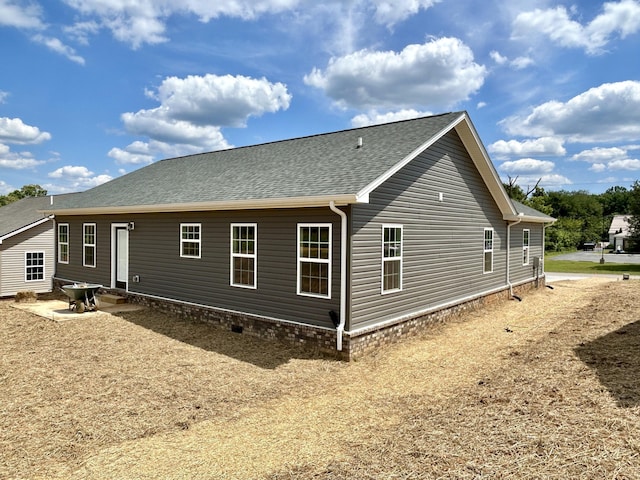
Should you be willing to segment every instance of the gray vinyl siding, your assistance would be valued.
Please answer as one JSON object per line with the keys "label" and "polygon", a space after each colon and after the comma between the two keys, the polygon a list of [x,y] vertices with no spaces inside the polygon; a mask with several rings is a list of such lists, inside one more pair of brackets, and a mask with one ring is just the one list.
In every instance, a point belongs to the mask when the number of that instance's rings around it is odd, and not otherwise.
{"label": "gray vinyl siding", "polygon": [[[251,314],[321,326],[333,327],[328,312],[332,310],[339,311],[340,275],[340,217],[326,208],[152,214],[112,215],[85,217],[58,217],[58,222],[70,224],[70,263],[57,265],[57,276],[68,280],[94,282],[110,286],[111,278],[111,223],[135,222],[135,229],[129,233],[129,277],[128,288],[130,292],[177,300]],[[297,223],[330,223],[332,227],[332,244],[331,299],[297,296]],[[257,289],[230,286],[230,227],[232,223],[257,223]],[[180,256],[180,223],[201,223],[201,258],[184,258]],[[82,222],[95,222],[97,226],[97,268],[82,267]],[[140,282],[132,283],[131,277],[139,275]]]}
{"label": "gray vinyl siding", "polygon": [[[13,296],[20,291],[33,291],[37,293],[51,292],[52,278],[54,270],[53,221],[47,221],[23,232],[4,240],[0,247],[0,296]],[[32,281],[25,281],[25,252],[44,252],[44,276],[42,280]]]}
{"label": "gray vinyl siding", "polygon": [[[385,182],[370,195],[370,203],[354,205],[352,223],[352,253],[351,318],[349,329],[356,329],[430,309],[502,287],[506,285],[506,224],[496,204],[454,130],[441,139]],[[402,224],[404,229],[403,254],[402,291],[388,294],[381,294],[381,250],[382,228],[384,224]],[[493,273],[483,274],[483,244],[485,226],[494,228]],[[441,192],[444,199],[438,200]]]}
{"label": "gray vinyl siding", "polygon": [[[542,275],[542,267],[538,273],[534,269],[534,256],[543,259],[543,229],[542,224],[526,223],[519,223],[511,226],[510,280],[512,284],[535,278],[536,274]],[[523,232],[526,228],[530,231],[529,252],[529,265],[523,265]]]}

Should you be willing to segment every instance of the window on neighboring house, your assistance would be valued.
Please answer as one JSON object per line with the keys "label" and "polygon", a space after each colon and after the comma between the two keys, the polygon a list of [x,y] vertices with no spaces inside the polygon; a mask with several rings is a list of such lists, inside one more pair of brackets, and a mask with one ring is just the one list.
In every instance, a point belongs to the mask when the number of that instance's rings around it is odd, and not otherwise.
{"label": "window on neighboring house", "polygon": [[96,266],[96,224],[83,224],[83,266],[94,267]]}
{"label": "window on neighboring house", "polygon": [[58,263],[69,263],[69,224],[58,224]]}
{"label": "window on neighboring house", "polygon": [[183,223],[181,226],[181,257],[196,258],[201,258],[201,224],[189,223]]}
{"label": "window on neighboring house", "polygon": [[523,265],[528,265],[529,263],[529,257],[530,235],[530,230],[528,229],[524,229],[523,232]]}
{"label": "window on neighboring house", "polygon": [[256,288],[257,284],[257,240],[256,236],[257,228],[257,224],[231,224],[231,285],[236,286],[250,288]]}
{"label": "window on neighboring house", "polygon": [[331,260],[331,241],[332,229],[330,224],[298,224],[298,253],[297,294],[330,298]]}
{"label": "window on neighboring house", "polygon": [[25,278],[26,282],[44,280],[45,258],[45,253],[42,251],[38,251],[36,252],[25,252]]}
{"label": "window on neighboring house", "polygon": [[402,252],[403,230],[401,225],[383,225],[382,247],[382,293],[390,293],[402,290]]}
{"label": "window on neighboring house", "polygon": [[484,228],[484,248],[483,273],[491,273],[493,270],[493,236],[494,232],[492,228]]}

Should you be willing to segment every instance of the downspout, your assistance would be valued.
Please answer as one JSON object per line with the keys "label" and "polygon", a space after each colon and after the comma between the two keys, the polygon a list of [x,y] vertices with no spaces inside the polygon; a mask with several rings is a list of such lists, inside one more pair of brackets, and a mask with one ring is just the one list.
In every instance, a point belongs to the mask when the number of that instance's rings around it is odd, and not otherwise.
{"label": "downspout", "polygon": [[346,213],[336,207],[333,199],[329,204],[330,209],[341,217],[341,242],[340,265],[340,306],[339,323],[336,328],[336,347],[337,351],[342,351],[342,338],[346,317],[346,300],[347,262],[347,217]]}
{"label": "downspout", "polygon": [[520,223],[522,220],[523,213],[518,213],[518,220],[512,223],[508,223],[507,230],[507,248],[506,271],[506,277],[507,283],[509,287],[509,291],[510,297],[514,297],[513,290],[513,286],[510,280],[510,247],[511,227]]}

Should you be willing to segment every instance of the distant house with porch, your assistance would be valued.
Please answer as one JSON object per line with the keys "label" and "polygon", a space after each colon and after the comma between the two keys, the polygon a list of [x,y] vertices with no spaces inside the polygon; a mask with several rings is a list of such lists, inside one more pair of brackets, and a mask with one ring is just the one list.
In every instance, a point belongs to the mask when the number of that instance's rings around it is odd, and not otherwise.
{"label": "distant house with porch", "polygon": [[615,215],[613,218],[608,232],[609,236],[609,246],[615,251],[624,251],[628,250],[629,238],[629,215]]}
{"label": "distant house with porch", "polygon": [[477,307],[492,297],[510,298],[514,293],[544,284],[544,229],[555,219],[510,199],[466,111],[433,116],[159,161],[70,198],[54,202],[45,212],[56,215],[58,252],[55,276],[58,283],[81,282],[98,283],[135,301],[206,320],[233,331],[287,341],[351,358],[417,330],[433,321]]}

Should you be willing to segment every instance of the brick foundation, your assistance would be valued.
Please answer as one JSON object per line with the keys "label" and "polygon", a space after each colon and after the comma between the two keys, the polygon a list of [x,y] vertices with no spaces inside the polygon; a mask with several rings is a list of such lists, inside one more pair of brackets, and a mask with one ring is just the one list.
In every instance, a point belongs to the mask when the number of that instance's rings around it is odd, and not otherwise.
{"label": "brick foundation", "polygon": [[[300,325],[253,315],[227,311],[213,308],[135,294],[112,289],[104,289],[101,291],[126,297],[128,302],[138,304],[189,320],[207,323],[223,329],[297,346],[320,355],[329,356],[348,361],[364,356],[378,349],[424,331],[432,325],[442,323],[496,302],[506,301],[510,298],[508,288],[500,291],[428,313],[404,319],[381,327],[375,326],[352,334],[344,333],[341,352],[336,351],[336,331],[332,329]],[[519,295],[534,288],[545,286],[545,278],[512,287],[515,295]],[[69,282],[58,279],[54,279],[54,289]]]}

